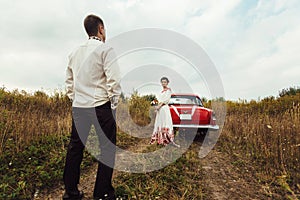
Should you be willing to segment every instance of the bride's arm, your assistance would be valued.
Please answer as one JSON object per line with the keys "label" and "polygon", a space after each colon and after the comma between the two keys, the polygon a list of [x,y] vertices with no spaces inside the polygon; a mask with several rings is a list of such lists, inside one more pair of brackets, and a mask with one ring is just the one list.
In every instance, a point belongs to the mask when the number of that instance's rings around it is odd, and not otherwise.
{"label": "bride's arm", "polygon": [[168,89],[167,92],[166,90],[162,96],[161,100],[158,104],[157,108],[155,109],[159,110],[163,105],[167,105],[168,104],[171,97],[171,89]]}

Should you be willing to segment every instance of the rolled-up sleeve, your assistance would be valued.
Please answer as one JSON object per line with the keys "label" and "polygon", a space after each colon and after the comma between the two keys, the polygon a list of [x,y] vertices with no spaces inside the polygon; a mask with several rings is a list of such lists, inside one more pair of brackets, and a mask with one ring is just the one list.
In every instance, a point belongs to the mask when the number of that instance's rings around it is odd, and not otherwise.
{"label": "rolled-up sleeve", "polygon": [[120,96],[121,94],[121,88],[120,83],[121,79],[119,66],[117,62],[117,58],[115,53],[113,49],[111,48],[109,48],[103,55],[103,64],[104,70],[106,77],[107,86],[108,90],[108,96],[112,104],[117,104]]}

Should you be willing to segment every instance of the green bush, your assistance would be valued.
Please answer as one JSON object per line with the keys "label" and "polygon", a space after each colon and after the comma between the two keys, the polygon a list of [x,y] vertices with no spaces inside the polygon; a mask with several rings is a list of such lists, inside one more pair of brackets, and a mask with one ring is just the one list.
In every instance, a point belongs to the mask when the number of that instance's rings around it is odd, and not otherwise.
{"label": "green bush", "polygon": [[[1,175],[0,184],[0,199],[31,199],[37,189],[38,190],[46,187],[50,187],[62,180],[62,176],[66,153],[66,149],[68,142],[68,137],[48,137],[39,138],[41,139],[25,147],[23,151],[17,153],[9,150],[14,145],[13,141],[8,142],[4,151],[0,157],[0,171]],[[89,159],[84,159],[83,168],[88,167],[92,162],[91,156]],[[90,156],[86,153],[85,151],[85,156]]]}

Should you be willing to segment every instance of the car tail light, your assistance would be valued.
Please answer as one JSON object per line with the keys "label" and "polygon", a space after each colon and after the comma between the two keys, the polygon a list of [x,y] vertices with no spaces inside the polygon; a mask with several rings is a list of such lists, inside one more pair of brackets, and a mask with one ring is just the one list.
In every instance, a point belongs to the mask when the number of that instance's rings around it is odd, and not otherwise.
{"label": "car tail light", "polygon": [[216,125],[216,119],[214,111],[213,113],[212,111],[210,123],[212,125]]}

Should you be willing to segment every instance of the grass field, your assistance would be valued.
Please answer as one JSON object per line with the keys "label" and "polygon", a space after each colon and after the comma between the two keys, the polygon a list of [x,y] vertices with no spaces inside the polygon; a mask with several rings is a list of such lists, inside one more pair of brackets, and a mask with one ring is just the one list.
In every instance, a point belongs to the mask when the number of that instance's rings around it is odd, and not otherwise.
{"label": "grass field", "polygon": [[[0,172],[1,176],[0,185],[0,199],[8,198],[13,199],[30,199],[36,191],[46,187],[51,187],[62,180],[62,172],[71,123],[71,105],[64,93],[58,92],[51,97],[42,92],[32,94],[16,91],[10,92],[2,88],[0,94]],[[276,98],[270,97],[257,101],[248,101],[242,100],[235,102],[227,100],[227,114],[223,131],[218,143],[218,148],[240,160],[236,165],[242,165],[243,159],[250,160],[256,171],[256,175],[261,183],[276,184],[284,192],[294,193],[300,190],[300,91],[291,94],[287,93]],[[164,199],[173,195],[180,196],[184,199],[189,199],[191,194],[196,194],[198,199],[205,199],[206,189],[201,176],[201,164],[194,151],[187,151],[179,160],[167,167],[155,173],[131,175],[129,180],[129,175],[125,173],[114,181],[120,184],[118,192],[124,192],[130,196],[142,195],[142,199],[154,198],[158,196]],[[130,115],[135,123],[146,126],[150,121],[149,113],[150,105],[148,99],[135,94],[128,101]],[[118,146],[125,148],[129,147],[138,140],[123,133],[118,132]],[[95,160],[85,151],[86,158],[83,164],[83,168],[88,168]],[[145,180],[155,188],[162,188],[153,192],[153,188],[145,184]],[[183,166],[192,169],[188,173],[184,173]],[[204,103],[209,107],[211,102]]]}

